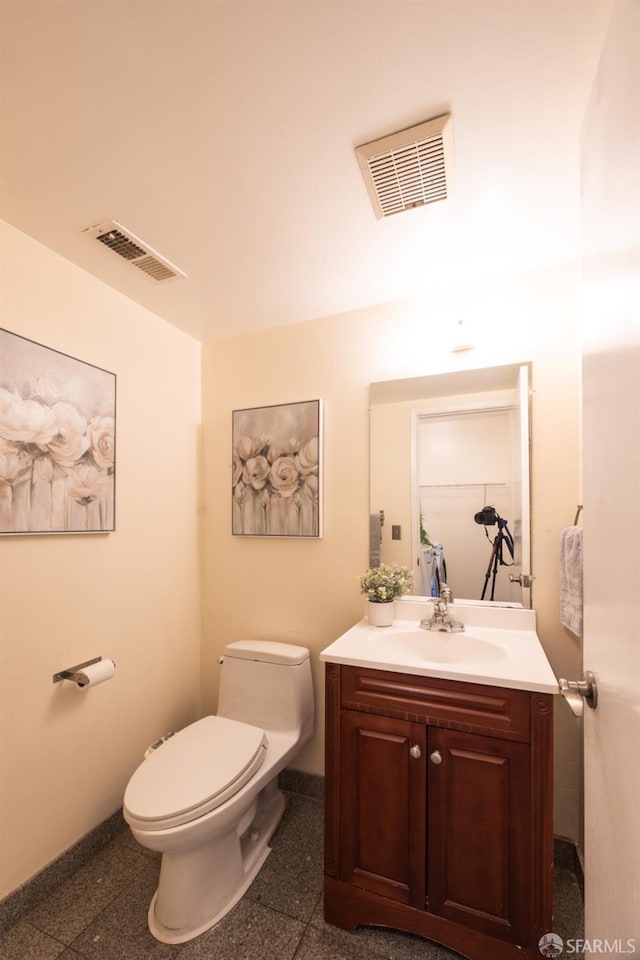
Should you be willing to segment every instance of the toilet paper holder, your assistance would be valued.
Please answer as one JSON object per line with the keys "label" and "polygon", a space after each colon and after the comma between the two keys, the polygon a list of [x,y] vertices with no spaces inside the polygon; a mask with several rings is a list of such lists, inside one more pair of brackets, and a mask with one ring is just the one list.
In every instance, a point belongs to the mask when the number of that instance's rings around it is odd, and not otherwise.
{"label": "toilet paper holder", "polygon": [[69,680],[78,683],[81,679],[79,672],[84,668],[99,662],[104,658],[100,656],[94,658],[56,673],[53,676],[53,684],[63,680]]}

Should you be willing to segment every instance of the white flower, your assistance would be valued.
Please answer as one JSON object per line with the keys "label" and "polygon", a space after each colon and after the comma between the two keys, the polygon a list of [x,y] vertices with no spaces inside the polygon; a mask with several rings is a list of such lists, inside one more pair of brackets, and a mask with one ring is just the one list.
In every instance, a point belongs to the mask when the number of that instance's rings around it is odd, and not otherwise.
{"label": "white flower", "polygon": [[115,456],[115,442],[114,437],[115,425],[113,417],[96,416],[90,419],[88,433],[91,454],[97,466],[106,471],[113,468]]}
{"label": "white flower", "polygon": [[294,457],[280,457],[273,464],[269,478],[274,491],[282,497],[290,497],[296,490],[299,483],[299,476]]}
{"label": "white flower", "polygon": [[105,492],[106,475],[91,463],[76,466],[68,475],[65,481],[66,490],[72,498],[85,506],[91,502],[98,499]]}
{"label": "white flower", "polygon": [[269,477],[270,466],[268,461],[263,455],[247,460],[243,471],[242,478],[243,482],[257,490],[263,489]]}
{"label": "white flower", "polygon": [[319,493],[319,481],[317,476],[313,475],[303,477],[300,487],[300,493],[312,500],[317,500]]}
{"label": "white flower", "polygon": [[319,458],[319,454],[318,437],[315,436],[306,441],[300,450],[296,459],[298,468],[301,474],[305,475],[318,472]]}
{"label": "white flower", "polygon": [[246,486],[241,480],[235,486],[233,489],[233,500],[240,504],[246,502],[250,496],[252,492],[251,488]]}
{"label": "white flower", "polygon": [[236,455],[243,461],[257,456],[263,449],[267,443],[267,439],[265,436],[253,437],[246,436],[241,438],[236,442],[235,449]]}
{"label": "white flower", "polygon": [[70,467],[75,465],[87,451],[90,441],[87,431],[87,422],[85,417],[81,415],[73,405],[65,402],[58,402],[51,408],[51,412],[55,419],[55,432],[53,438],[47,443],[39,443],[42,449],[50,453],[51,457],[60,465]]}
{"label": "white flower", "polygon": [[0,437],[8,441],[27,443],[46,444],[52,439],[56,432],[55,417],[51,409],[33,400],[23,400],[6,390],[2,390],[0,400]]}
{"label": "white flower", "polygon": [[272,442],[268,447],[267,456],[270,462],[274,463],[279,457],[293,455],[297,453],[300,448],[300,441],[294,438],[284,441]]}
{"label": "white flower", "polygon": [[389,602],[407,592],[411,588],[413,581],[413,576],[407,567],[394,565],[382,564],[376,568],[371,568],[359,577],[360,591],[368,597],[372,602]]}
{"label": "white flower", "polygon": [[27,398],[41,403],[47,406],[51,406],[60,400],[64,398],[64,393],[59,383],[45,375],[43,376],[36,375],[28,379],[23,390],[23,396]]}

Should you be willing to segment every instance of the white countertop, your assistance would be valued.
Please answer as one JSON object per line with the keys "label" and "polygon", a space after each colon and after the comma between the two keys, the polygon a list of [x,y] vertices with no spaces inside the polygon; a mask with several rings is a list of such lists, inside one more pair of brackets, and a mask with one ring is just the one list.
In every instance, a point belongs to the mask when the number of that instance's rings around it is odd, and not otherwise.
{"label": "white countertop", "polygon": [[451,618],[465,623],[465,631],[460,633],[444,633],[421,629],[418,620],[432,615],[432,605],[419,598],[405,598],[395,601],[394,624],[389,627],[371,626],[365,617],[320,653],[320,661],[349,665],[554,694],[559,694],[559,686],[536,632],[534,611],[511,607],[474,606],[469,604],[450,604],[449,609]]}

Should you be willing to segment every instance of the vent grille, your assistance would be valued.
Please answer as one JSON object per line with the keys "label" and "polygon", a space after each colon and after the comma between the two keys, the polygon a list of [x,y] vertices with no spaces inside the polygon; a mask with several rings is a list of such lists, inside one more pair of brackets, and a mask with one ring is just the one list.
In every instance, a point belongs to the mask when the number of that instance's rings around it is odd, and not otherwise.
{"label": "vent grille", "polygon": [[145,255],[145,250],[134,243],[119,230],[114,229],[97,236],[98,241],[104,244],[120,256],[126,259],[131,260]]}
{"label": "vent grille", "polygon": [[162,262],[152,256],[146,256],[140,259],[135,260],[133,265],[147,274],[157,281],[161,281],[177,277],[176,273]]}
{"label": "vent grille", "polygon": [[379,219],[447,198],[451,188],[452,146],[451,117],[446,115],[381,139],[355,148],[358,159],[376,215]]}
{"label": "vent grille", "polygon": [[187,277],[185,273],[165,258],[117,221],[111,220],[106,222],[87,228],[83,232],[95,238],[102,244],[143,272],[157,283]]}

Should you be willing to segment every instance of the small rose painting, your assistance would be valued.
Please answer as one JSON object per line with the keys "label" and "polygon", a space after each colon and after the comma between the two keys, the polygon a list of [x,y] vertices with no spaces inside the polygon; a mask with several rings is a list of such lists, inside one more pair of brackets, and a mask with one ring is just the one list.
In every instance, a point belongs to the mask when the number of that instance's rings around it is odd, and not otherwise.
{"label": "small rose painting", "polygon": [[113,374],[0,328],[0,534],[96,533],[113,531],[115,527],[115,422],[116,378]]}
{"label": "small rose painting", "polygon": [[232,533],[236,535],[293,537],[321,537],[321,400],[309,401],[233,411],[232,435],[233,453],[232,478]]}

